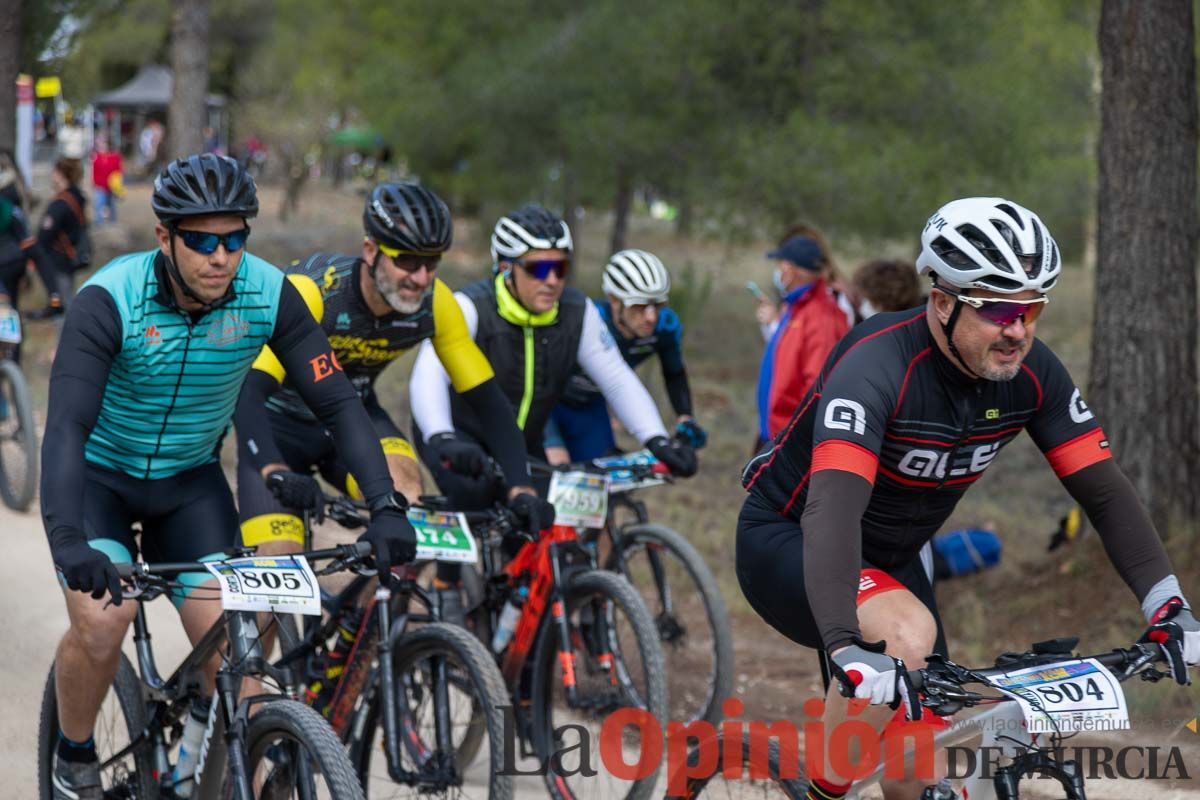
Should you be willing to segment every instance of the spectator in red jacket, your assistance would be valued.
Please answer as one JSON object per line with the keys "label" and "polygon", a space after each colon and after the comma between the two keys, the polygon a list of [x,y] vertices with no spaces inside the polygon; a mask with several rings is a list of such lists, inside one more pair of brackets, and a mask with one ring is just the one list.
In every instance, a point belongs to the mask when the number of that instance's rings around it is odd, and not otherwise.
{"label": "spectator in red jacket", "polygon": [[759,418],[759,435],[761,442],[769,441],[784,427],[817,377],[825,359],[838,341],[849,329],[847,318],[834,299],[822,274],[827,265],[817,242],[806,236],[793,236],[766,256],[776,261],[775,284],[783,298],[778,323],[768,341],[760,370],[757,395]]}
{"label": "spectator in red jacket", "polygon": [[116,223],[117,219],[116,197],[114,184],[119,184],[123,170],[122,158],[119,152],[110,151],[106,137],[101,136],[96,138],[96,148],[92,158],[92,176],[95,211],[95,223],[99,225],[105,222]]}

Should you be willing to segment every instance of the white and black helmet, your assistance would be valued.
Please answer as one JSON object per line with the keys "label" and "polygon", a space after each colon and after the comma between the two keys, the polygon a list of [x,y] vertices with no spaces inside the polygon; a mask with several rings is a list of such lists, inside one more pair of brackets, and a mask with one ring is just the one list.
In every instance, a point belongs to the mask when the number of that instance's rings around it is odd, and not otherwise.
{"label": "white and black helmet", "polygon": [[491,252],[494,264],[504,260],[518,259],[531,250],[561,249],[570,253],[573,248],[571,233],[565,221],[540,205],[528,204],[500,218],[495,225],[491,239]]}
{"label": "white and black helmet", "polygon": [[929,218],[921,236],[922,247],[916,266],[922,275],[934,274],[939,281],[960,288],[979,288],[1009,294],[1029,290],[1045,293],[1055,285],[1061,273],[1061,260],[1059,250],[1048,229],[1036,214],[1009,200],[992,197],[976,197],[956,200],[946,204]]}
{"label": "white and black helmet", "polygon": [[667,302],[670,289],[670,275],[660,259],[651,253],[637,249],[627,249],[615,253],[608,262],[602,280],[602,289],[606,294],[617,298],[627,305],[634,305]]}

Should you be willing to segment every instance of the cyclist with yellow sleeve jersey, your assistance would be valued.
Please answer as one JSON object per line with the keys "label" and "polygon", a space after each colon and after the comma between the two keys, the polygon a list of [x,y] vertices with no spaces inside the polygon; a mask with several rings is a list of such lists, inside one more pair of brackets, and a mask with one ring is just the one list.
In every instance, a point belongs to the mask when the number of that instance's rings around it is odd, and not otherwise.
{"label": "cyclist with yellow sleeve jersey", "polygon": [[[371,192],[364,210],[365,236],[360,256],[319,253],[294,263],[287,271],[287,280],[297,288],[329,339],[334,355],[325,363],[312,363],[313,374],[303,377],[318,381],[335,372],[344,373],[355,388],[381,440],[395,488],[409,498],[421,495],[420,473],[412,447],[380,403],[374,388],[375,380],[390,363],[424,340],[431,340],[455,387],[483,418],[494,420],[487,430],[487,449],[496,455],[509,487],[509,504],[529,525],[544,527],[552,517],[552,507],[537,498],[531,485],[523,440],[486,358],[475,344],[450,289],[434,276],[441,257],[452,242],[452,220],[446,204],[431,190],[413,183],[381,183]],[[346,468],[347,454],[339,453],[318,415],[295,390],[294,383],[270,349],[264,347],[243,386],[235,418],[239,443],[238,494],[243,543],[274,553],[296,551],[302,543],[303,529],[298,513],[318,506],[321,496],[313,471],[352,496],[358,494],[356,481]],[[446,437],[437,444],[440,459],[462,471],[480,473],[488,464],[480,446]]]}

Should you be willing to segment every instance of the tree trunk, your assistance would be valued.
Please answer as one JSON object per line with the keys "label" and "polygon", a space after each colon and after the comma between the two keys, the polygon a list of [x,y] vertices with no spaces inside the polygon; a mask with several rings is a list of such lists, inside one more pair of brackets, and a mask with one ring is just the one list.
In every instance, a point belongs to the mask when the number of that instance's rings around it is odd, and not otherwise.
{"label": "tree trunk", "polygon": [[175,0],[172,18],[171,53],[173,76],[173,87],[167,122],[168,158],[176,158],[201,152],[204,141],[203,131],[207,123],[207,110],[210,12],[208,0]]}
{"label": "tree trunk", "polygon": [[1175,524],[1192,524],[1200,511],[1200,495],[1190,483],[1200,468],[1197,369],[1197,104],[1192,0],[1103,0],[1099,32],[1102,73],[1101,122],[1099,149],[1098,252],[1089,398],[1098,411],[1118,462],[1132,481],[1162,536]]}
{"label": "tree trunk", "polygon": [[616,194],[614,202],[614,218],[610,246],[610,255],[626,248],[629,216],[632,204],[633,196],[632,174],[628,167],[620,165],[617,172]]}
{"label": "tree trunk", "polygon": [[0,151],[6,151],[11,154],[15,152],[16,136],[16,97],[15,82],[19,69],[21,53],[21,34],[22,4],[21,0],[0,0]]}

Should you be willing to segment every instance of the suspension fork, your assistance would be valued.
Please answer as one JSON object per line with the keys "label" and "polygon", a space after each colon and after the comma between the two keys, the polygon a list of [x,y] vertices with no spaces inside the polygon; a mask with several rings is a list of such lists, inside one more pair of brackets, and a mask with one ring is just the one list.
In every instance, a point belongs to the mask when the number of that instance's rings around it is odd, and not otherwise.
{"label": "suspension fork", "polygon": [[557,653],[562,671],[562,679],[568,702],[572,708],[578,705],[578,693],[575,668],[576,664],[575,653],[572,644],[565,603],[565,593],[563,589],[563,578],[559,562],[559,544],[553,543],[548,546],[548,558],[552,573],[552,580],[550,594],[550,609],[552,621],[558,632],[559,647]]}
{"label": "suspension fork", "polygon": [[376,638],[377,678],[381,694],[378,701],[382,710],[385,752],[387,756],[390,776],[397,781],[402,780],[399,732],[396,703],[397,692],[395,683],[390,601],[393,593],[381,580],[375,592],[374,601],[378,629]]}

